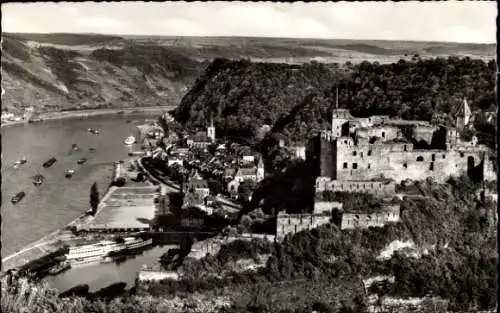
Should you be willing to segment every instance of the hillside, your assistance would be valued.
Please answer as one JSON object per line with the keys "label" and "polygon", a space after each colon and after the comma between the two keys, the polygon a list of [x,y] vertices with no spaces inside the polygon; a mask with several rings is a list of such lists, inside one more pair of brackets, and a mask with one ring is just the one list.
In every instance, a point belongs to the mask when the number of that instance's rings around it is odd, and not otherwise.
{"label": "hillside", "polygon": [[[448,57],[408,62],[402,61],[392,64],[384,64],[365,62],[351,66],[350,75],[344,75],[337,85],[333,84],[322,93],[305,99],[292,110],[289,115],[275,125],[273,131],[282,134],[291,141],[304,142],[324,126],[329,126],[331,113],[336,100],[336,92],[337,86],[339,91],[339,108],[348,108],[353,116],[364,117],[372,115],[388,115],[406,119],[430,121],[439,114],[446,114],[449,122],[454,121],[454,112],[459,103],[466,97],[472,111],[479,116],[486,111],[496,112],[495,87],[496,64],[493,60],[486,62],[482,60],[466,58]],[[477,117],[473,125],[479,130],[478,139],[494,148],[495,128],[482,124],[481,119]]]}
{"label": "hillside", "polygon": [[175,113],[178,121],[190,127],[206,127],[208,119],[212,116],[219,136],[253,136],[258,128],[264,124],[273,125],[278,119],[283,117],[307,95],[328,88],[338,80],[339,71],[333,67],[318,63],[312,63],[301,65],[296,65],[265,63],[255,63],[248,61],[233,61],[222,59],[216,59],[206,70],[183,99]]}
{"label": "hillside", "polygon": [[[23,107],[34,106],[38,112],[93,108],[110,108],[173,105],[179,102],[186,91],[192,84],[202,68],[201,63],[155,45],[139,45],[129,44],[120,49],[102,46],[73,49],[63,49],[48,45],[38,45],[9,37],[4,37],[2,56],[2,87],[5,92],[2,97],[3,109],[15,112],[22,112]],[[75,41],[81,44],[85,41]]]}
{"label": "hillside", "polygon": [[[474,45],[470,44],[411,42],[273,38],[215,37],[122,36],[91,34],[46,34],[2,33],[2,90],[3,109],[21,113],[24,107],[33,105],[39,111],[56,111],[68,109],[98,108],[165,105],[177,105],[203,70],[206,64],[217,58],[224,58],[233,60],[248,59],[254,62],[283,63],[300,65],[313,61],[343,64],[348,61],[354,64],[366,60],[388,63],[395,62],[402,58],[409,61],[416,54],[423,58],[454,55],[483,59],[494,58],[496,45]],[[310,84],[315,88],[324,83]],[[298,83],[297,88],[309,86]],[[295,88],[292,80],[291,86],[283,88]]]}

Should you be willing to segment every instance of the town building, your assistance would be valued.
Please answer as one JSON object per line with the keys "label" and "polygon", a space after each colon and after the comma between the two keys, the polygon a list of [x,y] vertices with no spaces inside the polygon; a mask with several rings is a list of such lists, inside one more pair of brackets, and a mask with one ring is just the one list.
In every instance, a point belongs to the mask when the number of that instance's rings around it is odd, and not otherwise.
{"label": "town building", "polygon": [[[247,167],[241,167],[237,168],[233,177],[228,183],[227,188],[229,192],[234,194],[237,193],[238,188],[241,183],[246,180],[254,181],[254,182],[258,183],[264,179],[265,172],[264,171],[264,166],[262,158],[260,156],[257,166]],[[229,173],[225,173],[225,175]]]}

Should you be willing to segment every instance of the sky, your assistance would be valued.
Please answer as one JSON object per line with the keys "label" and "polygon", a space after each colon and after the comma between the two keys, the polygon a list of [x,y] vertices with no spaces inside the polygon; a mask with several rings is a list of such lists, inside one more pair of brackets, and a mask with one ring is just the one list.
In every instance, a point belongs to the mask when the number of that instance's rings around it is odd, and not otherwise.
{"label": "sky", "polygon": [[205,36],[240,36],[347,39],[397,40],[420,41],[439,41],[473,43],[496,43],[496,1],[433,1],[425,2],[408,2],[322,2],[310,3],[232,2],[129,2],[99,3],[95,2],[67,3],[42,2],[32,3],[12,3],[2,4],[2,31],[7,32],[42,33],[92,33],[134,35]]}

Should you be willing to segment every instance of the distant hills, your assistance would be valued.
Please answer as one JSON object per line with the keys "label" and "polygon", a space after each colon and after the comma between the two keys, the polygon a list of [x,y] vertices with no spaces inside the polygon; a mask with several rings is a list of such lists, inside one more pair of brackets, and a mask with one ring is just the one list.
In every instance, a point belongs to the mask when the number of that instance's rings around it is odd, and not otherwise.
{"label": "distant hills", "polygon": [[39,111],[55,111],[72,109],[133,107],[178,104],[211,61],[217,57],[236,60],[245,59],[258,62],[300,64],[315,61],[325,63],[358,63],[364,60],[392,63],[402,58],[408,60],[416,54],[423,57],[459,55],[467,55],[472,58],[493,59],[495,54],[495,44],[478,45],[474,44],[340,40],[271,38],[124,36],[89,34],[41,34],[3,33],[2,38],[2,96],[3,108],[15,112],[21,112],[24,107],[33,106]]}

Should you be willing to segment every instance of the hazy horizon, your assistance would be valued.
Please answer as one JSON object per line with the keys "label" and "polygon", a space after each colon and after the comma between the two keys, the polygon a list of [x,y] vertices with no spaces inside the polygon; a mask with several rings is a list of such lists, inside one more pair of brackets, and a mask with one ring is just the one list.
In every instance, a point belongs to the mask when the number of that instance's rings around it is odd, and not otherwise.
{"label": "hazy horizon", "polygon": [[48,34],[55,33],[78,34],[96,34],[122,36],[188,37],[240,37],[339,40],[357,40],[466,43],[475,44],[496,44],[496,3],[488,1],[400,2],[339,2],[335,3],[317,2],[270,3],[266,2],[215,2],[118,2],[98,3],[92,2],[70,3],[52,3],[48,2],[28,3],[12,3],[2,4],[2,28],[4,33],[31,33]]}

